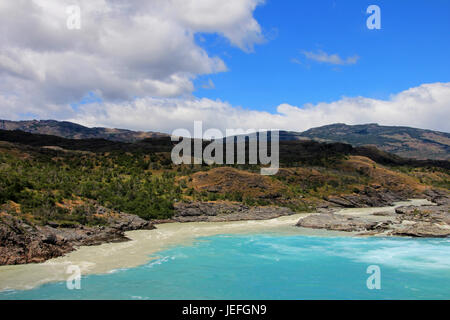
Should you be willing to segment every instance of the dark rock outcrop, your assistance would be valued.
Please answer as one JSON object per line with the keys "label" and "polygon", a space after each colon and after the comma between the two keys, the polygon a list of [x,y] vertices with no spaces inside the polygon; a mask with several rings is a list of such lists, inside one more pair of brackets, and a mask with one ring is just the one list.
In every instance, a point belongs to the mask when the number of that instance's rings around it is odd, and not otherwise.
{"label": "dark rock outcrop", "polygon": [[338,214],[330,213],[322,213],[320,214],[314,214],[299,220],[299,221],[296,225],[300,227],[322,229],[332,230],[339,231],[361,231],[372,230],[377,224],[376,222],[365,220],[361,218],[355,218],[348,216]]}
{"label": "dark rock outcrop", "polygon": [[436,225],[437,224],[429,223],[419,222],[409,226],[399,228],[392,233],[395,235],[403,236],[422,237],[450,237],[450,229],[445,229]]}
{"label": "dark rock outcrop", "polygon": [[73,250],[72,246],[61,238],[58,238],[55,233],[50,232],[46,227],[41,229],[23,222],[21,219],[8,215],[2,215],[0,223],[0,265],[29,263],[34,262],[41,262],[51,258],[57,257]]}
{"label": "dark rock outcrop", "polygon": [[378,207],[391,206],[394,202],[399,201],[405,200],[412,196],[410,192],[394,192],[385,188],[381,188],[380,186],[375,185],[373,186],[367,186],[362,190],[358,190],[357,194],[344,195],[338,196],[331,196],[324,199],[334,207],[354,208],[373,207]]}
{"label": "dark rock outcrop", "polygon": [[428,193],[434,195],[431,199],[438,205],[432,206],[406,206],[400,207],[395,209],[400,226],[394,230],[393,234],[418,237],[446,237],[450,236],[450,198],[443,193],[438,191],[432,191]]}
{"label": "dark rock outcrop", "polygon": [[155,228],[153,224],[138,217],[133,215],[122,213],[113,215],[108,217],[108,222],[106,226],[101,226],[89,227],[80,225],[72,228],[63,228],[54,224],[43,226],[34,225],[24,221],[19,217],[4,213],[0,213],[0,265],[35,263],[43,262],[49,259],[61,256],[76,249],[76,247],[86,245],[98,245],[107,242],[119,242],[128,240],[124,234],[125,231],[144,229],[151,229]]}
{"label": "dark rock outcrop", "polygon": [[308,216],[299,220],[297,226],[302,227],[344,231],[361,232],[366,235],[373,235],[378,234],[402,236],[423,237],[450,237],[450,197],[445,191],[437,190],[429,190],[425,193],[428,199],[436,203],[436,205],[414,206],[415,205],[396,207],[395,211],[377,212],[367,215],[356,216],[343,213],[338,214],[331,212],[325,212]]}
{"label": "dark rock outcrop", "polygon": [[289,208],[275,206],[255,207],[250,207],[240,203],[222,202],[192,202],[190,203],[177,203],[175,206],[176,213],[173,218],[174,221],[183,222],[210,221],[229,221],[252,220],[259,220],[276,218],[282,216],[291,215],[295,213]]}

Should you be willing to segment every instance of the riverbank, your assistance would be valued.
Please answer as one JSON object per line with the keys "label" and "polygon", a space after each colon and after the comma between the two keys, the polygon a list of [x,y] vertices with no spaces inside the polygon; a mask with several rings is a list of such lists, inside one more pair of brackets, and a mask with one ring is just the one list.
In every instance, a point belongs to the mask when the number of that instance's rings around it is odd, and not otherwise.
{"label": "riverbank", "polygon": [[[188,222],[182,223],[178,222],[158,224],[156,229],[150,230],[140,230],[125,232],[125,236],[131,241],[116,243],[106,243],[95,246],[83,246],[61,257],[55,258],[42,263],[18,265],[0,266],[0,290],[17,289],[30,289],[48,282],[65,281],[68,276],[66,272],[68,266],[75,265],[79,267],[82,275],[108,273],[118,269],[135,267],[144,264],[153,258],[149,256],[173,246],[191,244],[196,238],[221,234],[247,234],[263,232],[315,236],[355,236],[357,232],[346,232],[294,227],[300,219],[313,215],[310,213],[304,214],[295,214],[268,220],[254,220],[227,222]],[[414,200],[406,202],[399,202],[393,207],[347,209],[343,211],[353,212],[357,210],[364,214],[368,212],[392,210],[405,205],[417,205],[428,204],[428,200]]]}
{"label": "riverbank", "polygon": [[446,193],[432,192],[427,199],[414,201],[416,203],[397,203],[401,205],[383,210],[375,208],[362,212],[358,209],[336,210],[335,209],[329,210],[300,219],[296,225],[300,227],[331,230],[342,231],[356,232],[360,235],[403,236],[437,238],[444,238],[450,236],[450,199]]}
{"label": "riverbank", "polygon": [[[175,206],[175,213],[171,219],[146,221],[137,216],[111,210],[97,205],[93,205],[94,211],[86,214],[92,219],[100,219],[104,224],[100,226],[73,225],[69,226],[49,222],[45,225],[36,225],[22,219],[17,215],[0,212],[0,265],[11,265],[31,263],[38,263],[67,254],[82,246],[89,246],[112,242],[123,242],[131,240],[125,235],[125,231],[138,230],[150,230],[155,228],[154,224],[188,222],[222,222],[272,219],[283,216],[291,216],[296,213],[290,208],[272,205],[268,206],[249,206],[238,202],[222,201],[200,202],[178,202]],[[356,232],[366,235],[383,235],[429,237],[446,237],[450,235],[450,198],[447,192],[430,189],[422,193],[429,202],[417,204],[416,206],[405,203],[405,208],[381,210],[380,207],[392,206],[393,203],[406,199],[405,195],[371,186],[356,194],[323,199],[317,206],[318,213],[295,222],[299,227]],[[358,212],[367,207],[372,209],[371,215],[341,214],[342,209],[352,208]]]}
{"label": "riverbank", "polygon": [[9,214],[5,212],[0,212],[0,265],[13,265],[31,263],[38,263],[61,256],[75,250],[81,246],[93,246],[109,242],[122,242],[130,240],[123,233],[133,230],[150,230],[155,228],[151,222],[142,219],[137,216],[121,212],[116,212],[100,206],[96,206],[96,212],[89,214],[101,220],[102,225],[92,226],[77,224],[69,224],[69,222],[60,225],[50,222],[45,225],[39,225],[23,219],[16,215]]}
{"label": "riverbank", "polygon": [[[197,238],[193,244],[172,246],[157,253],[154,259],[132,268],[117,269],[110,273],[83,275],[80,290],[68,290],[65,281],[47,284],[30,290],[12,290],[0,292],[0,300],[40,299],[45,300],[96,300],[100,299],[127,300],[206,300],[234,300],[249,299],[253,300],[346,299],[449,299],[450,263],[448,253],[449,239],[390,237],[332,237],[327,235],[309,236],[300,235],[297,227],[296,233],[289,234],[256,232],[249,234],[224,234]],[[369,290],[367,280],[371,275],[367,273],[368,266],[379,266],[381,273],[381,290]]]}
{"label": "riverbank", "polygon": [[16,289],[21,290],[30,289],[48,282],[65,281],[68,276],[66,272],[68,266],[73,265],[80,267],[81,275],[109,273],[119,269],[136,267],[145,263],[152,259],[151,255],[176,245],[189,245],[199,237],[221,234],[241,234],[269,232],[306,235],[329,236],[348,236],[353,234],[348,233],[308,229],[299,229],[294,226],[298,219],[308,214],[296,214],[289,216],[285,216],[269,220],[226,222],[207,222],[169,223],[159,224],[155,230],[140,230],[125,232],[126,237],[131,241],[116,243],[106,243],[95,246],[83,246],[63,256],[49,260],[43,263],[31,264],[0,266],[0,291]]}

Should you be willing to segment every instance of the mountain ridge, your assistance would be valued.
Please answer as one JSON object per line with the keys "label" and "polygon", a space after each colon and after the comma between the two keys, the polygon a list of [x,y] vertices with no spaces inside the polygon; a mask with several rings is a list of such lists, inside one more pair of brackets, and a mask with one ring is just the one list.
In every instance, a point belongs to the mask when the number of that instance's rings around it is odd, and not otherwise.
{"label": "mountain ridge", "polygon": [[72,139],[104,139],[113,141],[128,142],[134,142],[149,138],[157,138],[169,136],[168,134],[150,131],[146,132],[123,129],[99,127],[88,127],[75,123],[67,121],[47,120],[28,120],[20,121],[0,120],[0,129],[5,130],[18,130],[35,134],[44,134],[57,136]]}
{"label": "mountain ridge", "polygon": [[358,125],[349,125],[338,123],[310,129],[300,133],[300,137],[326,142],[335,141],[352,144],[354,146],[372,145],[383,151],[384,151],[408,158],[450,160],[450,133],[402,126],[384,126],[374,123]]}
{"label": "mountain ridge", "polygon": [[[365,146],[374,146],[380,150],[406,158],[411,158],[421,160],[431,159],[438,160],[450,160],[450,133],[402,126],[384,126],[374,123],[355,125],[349,125],[342,123],[336,123],[306,130],[302,132],[280,130],[280,141],[311,140],[322,142],[337,142],[350,144],[356,147]],[[91,128],[67,121],[47,120],[30,120],[20,121],[0,120],[0,130],[18,130],[30,133],[51,135],[69,139],[102,139],[121,142],[136,142],[147,139],[171,137],[165,133],[149,131],[148,132],[123,129],[96,127]]]}

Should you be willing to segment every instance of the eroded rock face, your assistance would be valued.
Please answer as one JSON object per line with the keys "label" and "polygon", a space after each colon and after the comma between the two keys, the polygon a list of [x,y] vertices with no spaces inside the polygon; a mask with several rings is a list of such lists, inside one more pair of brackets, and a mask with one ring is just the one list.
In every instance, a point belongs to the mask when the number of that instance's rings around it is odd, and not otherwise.
{"label": "eroded rock face", "polygon": [[421,237],[446,237],[450,236],[450,198],[440,194],[432,198],[431,200],[435,200],[437,205],[433,206],[408,206],[400,207],[395,210],[400,226],[393,231],[393,234],[398,235]]}
{"label": "eroded rock face", "polygon": [[152,223],[141,218],[135,215],[121,212],[119,215],[112,217],[108,217],[108,224],[111,228],[122,231],[142,230],[143,229],[150,230],[155,228]]}
{"label": "eroded rock face", "polygon": [[50,233],[47,229],[41,230],[24,222],[20,219],[9,215],[2,215],[2,219],[0,223],[0,265],[29,263],[34,262],[41,262],[54,257],[62,255],[73,250],[72,246],[61,239],[58,239],[54,233]]}
{"label": "eroded rock face", "polygon": [[449,192],[443,191],[444,190],[429,189],[424,192],[424,194],[427,198],[429,200],[437,204],[438,205],[445,206],[445,205],[449,206],[450,204],[450,199]]}
{"label": "eroded rock face", "polygon": [[403,193],[395,192],[382,188],[378,185],[366,186],[363,190],[358,191],[358,194],[345,195],[337,196],[331,196],[325,199],[328,202],[333,206],[338,206],[346,208],[380,207],[389,206],[398,201],[405,200],[412,196],[407,192]]}
{"label": "eroded rock face", "polygon": [[450,228],[444,228],[435,224],[431,223],[418,222],[412,225],[401,227],[392,232],[393,235],[407,236],[418,237],[450,237]]}
{"label": "eroded rock face", "polygon": [[292,210],[284,207],[273,206],[257,207],[250,207],[239,203],[223,202],[192,202],[190,203],[177,203],[175,206],[176,213],[173,219],[174,221],[185,222],[208,221],[228,221],[251,220],[259,220],[276,218],[282,216],[295,214]]}
{"label": "eroded rock face", "polygon": [[377,234],[403,236],[424,237],[450,237],[450,197],[445,191],[433,190],[429,190],[426,194],[429,199],[436,203],[436,205],[416,206],[411,205],[396,208],[394,212],[377,212],[364,216],[358,216],[342,214],[338,214],[331,212],[316,214],[300,219],[296,226],[301,227],[345,231],[359,232],[366,235],[370,234],[373,235]]}
{"label": "eroded rock face", "polygon": [[362,218],[356,218],[348,216],[338,214],[330,213],[322,213],[320,214],[314,214],[301,219],[299,221],[296,226],[308,228],[312,228],[332,230],[339,231],[359,231],[372,230],[377,226],[377,222],[369,221]]}
{"label": "eroded rock face", "polygon": [[225,215],[237,213],[244,211],[249,210],[249,207],[239,203],[217,202],[191,202],[189,203],[179,203],[175,204],[176,213],[175,217],[187,217],[206,216],[210,216]]}
{"label": "eroded rock face", "polygon": [[25,222],[19,217],[0,212],[0,265],[5,265],[43,262],[49,259],[61,256],[69,252],[73,251],[76,247],[84,245],[98,245],[107,242],[116,242],[129,240],[124,234],[125,231],[141,229],[151,229],[155,228],[151,223],[133,215],[121,213],[114,216],[108,217],[108,221],[107,226],[88,227],[84,226],[80,226],[73,228],[63,228],[48,225],[44,226],[36,226]]}

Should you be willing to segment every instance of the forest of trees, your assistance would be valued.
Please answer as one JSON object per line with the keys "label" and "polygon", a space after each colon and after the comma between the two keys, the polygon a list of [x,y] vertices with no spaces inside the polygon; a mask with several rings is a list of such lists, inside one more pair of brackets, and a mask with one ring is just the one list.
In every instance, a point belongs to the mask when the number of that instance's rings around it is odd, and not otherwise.
{"label": "forest of trees", "polygon": [[0,204],[5,203],[10,200],[20,204],[23,213],[30,213],[36,216],[43,216],[42,210],[46,210],[48,215],[58,214],[59,208],[54,205],[66,199],[86,198],[94,200],[100,204],[115,210],[136,214],[146,219],[155,218],[169,218],[172,213],[174,200],[180,197],[181,190],[174,180],[175,172],[165,171],[155,176],[149,169],[161,167],[161,159],[155,154],[153,161],[147,156],[142,155],[138,156],[124,153],[109,154],[67,155],[61,153],[56,157],[49,155],[42,155],[30,157],[23,159],[7,153],[0,153]]}
{"label": "forest of trees", "polygon": [[[280,151],[281,166],[285,168],[313,168],[317,173],[314,178],[307,178],[293,169],[289,174],[271,176],[283,185],[281,198],[254,197],[239,190],[224,191],[219,193],[200,190],[191,184],[192,174],[198,171],[210,170],[220,165],[173,165],[169,152],[156,152],[151,150],[156,147],[153,143],[150,147],[133,149],[134,144],[122,144],[109,146],[104,150],[95,151],[96,140],[70,140],[59,138],[67,146],[74,141],[83,146],[89,146],[88,150],[63,150],[61,146],[47,147],[43,146],[44,142],[38,139],[39,146],[30,145],[2,143],[0,150],[0,210],[14,212],[18,208],[9,208],[8,204],[18,204],[21,216],[30,218],[35,222],[44,224],[50,221],[63,221],[66,226],[75,223],[98,225],[102,223],[101,218],[94,214],[85,214],[95,210],[91,206],[99,205],[113,210],[137,215],[145,219],[168,219],[174,214],[174,204],[179,201],[207,201],[226,200],[242,202],[247,205],[267,205],[274,204],[289,207],[296,211],[310,210],[312,202],[305,199],[321,199],[327,195],[345,192],[350,193],[358,186],[365,186],[372,182],[366,172],[356,170],[351,172],[339,169],[339,162],[348,159],[349,146],[338,144],[327,145],[314,142],[285,142]],[[392,169],[412,176],[418,181],[438,187],[449,188],[448,170],[445,166],[429,168],[426,163],[414,163],[415,166],[399,165],[394,161]],[[260,171],[259,165],[242,164],[231,166],[237,169],[256,173]],[[61,204],[70,200],[85,202],[85,206],[70,211]],[[380,156],[383,163],[387,161],[385,156],[371,153],[371,157]],[[100,145],[104,146],[106,142],[102,140]],[[18,137],[23,140],[22,133]]]}

